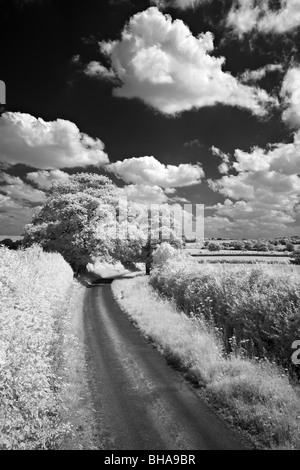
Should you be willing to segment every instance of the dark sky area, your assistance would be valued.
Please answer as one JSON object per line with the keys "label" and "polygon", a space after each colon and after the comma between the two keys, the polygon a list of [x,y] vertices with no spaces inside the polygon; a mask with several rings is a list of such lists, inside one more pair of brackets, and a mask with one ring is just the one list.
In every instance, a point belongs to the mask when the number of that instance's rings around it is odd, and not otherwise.
{"label": "dark sky area", "polygon": [[[210,221],[209,235],[233,236],[236,220],[242,220],[237,232],[237,238],[248,232],[244,216],[235,208],[232,214],[214,212],[218,202],[221,206],[227,197],[234,203],[243,200],[243,196],[214,189],[207,181],[224,179],[218,168],[222,160],[211,150],[212,146],[230,156],[231,164],[235,161],[234,153],[237,148],[250,154],[253,147],[268,149],[272,145],[293,143],[295,129],[283,122],[282,116],[283,108],[281,103],[262,116],[253,113],[248,109],[223,102],[208,106],[197,106],[172,115],[162,112],[141,99],[113,96],[116,81],[87,75],[84,71],[90,62],[97,61],[107,68],[111,67],[110,58],[100,51],[99,42],[104,41],[120,40],[124,25],[135,15],[154,5],[150,1],[102,0],[31,0],[24,1],[0,0],[1,29],[0,34],[1,54],[0,77],[6,84],[7,99],[6,110],[12,113],[26,113],[46,121],[66,120],[76,124],[80,131],[103,142],[111,163],[134,157],[153,156],[163,165],[201,164],[205,175],[200,184],[176,186],[176,195],[189,201],[206,204],[208,216],[215,216],[217,221]],[[227,28],[223,22],[232,8],[232,1],[215,0],[194,8],[160,8],[161,14],[170,14],[173,21],[178,19],[188,26],[193,36],[210,31],[214,36],[214,48],[209,55],[226,58],[222,69],[237,79],[247,70],[258,70],[272,63],[281,66],[250,86],[258,86],[270,95],[279,97],[282,84],[289,70],[300,63],[299,28],[281,34],[276,31],[266,34],[254,30],[240,37],[236,32]],[[1,222],[1,233],[12,232],[19,233],[21,223],[19,215],[9,214],[8,196],[28,208],[39,204],[14,198],[14,192],[6,188],[22,183],[2,177],[3,208],[0,213],[6,213]],[[27,173],[41,169],[25,162],[8,161],[8,157],[1,159],[1,151],[6,155],[0,144],[0,161],[4,161],[3,172],[28,184]],[[276,235],[299,233],[299,212],[296,201],[292,207],[284,206],[284,213],[290,220],[283,219]],[[105,173],[103,167],[93,165],[60,167],[64,172],[85,171]],[[275,219],[273,224],[267,219],[261,219],[262,236],[274,233]],[[262,194],[263,188],[258,188],[255,198],[262,197],[261,204],[255,207],[258,217],[265,217],[258,211],[266,209],[266,196]],[[253,235],[259,235],[260,226],[253,219],[250,224]],[[232,166],[226,176],[238,176],[238,171]],[[125,181],[110,173],[110,177],[121,184]],[[295,184],[293,195],[295,201],[300,187]],[[222,231],[221,217],[225,217],[231,224],[225,223]],[[278,205],[269,210],[279,211]],[[251,167],[245,176],[249,178]],[[31,182],[33,189],[38,187]],[[272,185],[272,191],[278,192]]]}

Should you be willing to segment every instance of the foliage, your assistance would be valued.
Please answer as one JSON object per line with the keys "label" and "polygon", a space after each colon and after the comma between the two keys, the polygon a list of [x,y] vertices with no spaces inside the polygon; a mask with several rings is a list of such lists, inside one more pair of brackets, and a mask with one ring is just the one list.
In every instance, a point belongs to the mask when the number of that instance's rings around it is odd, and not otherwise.
{"label": "foliage", "polygon": [[294,250],[292,254],[291,253],[290,257],[292,264],[300,265],[300,249],[296,250]]}
{"label": "foliage", "polygon": [[292,252],[294,250],[294,246],[293,243],[289,242],[287,242],[286,245],[286,250]]}
{"label": "foliage", "polygon": [[263,241],[257,241],[254,245],[254,250],[260,251],[264,251],[264,252],[268,251],[268,246],[267,242]]}
{"label": "foliage", "polygon": [[60,383],[59,372],[62,358],[64,315],[69,297],[70,286],[73,282],[73,274],[70,267],[59,254],[51,254],[43,253],[41,248],[34,246],[27,250],[11,251],[5,248],[0,248],[0,449],[43,449],[56,448],[69,430],[68,424],[62,422],[60,411],[62,406],[59,396]]}
{"label": "foliage", "polygon": [[[25,227],[24,245],[29,246],[37,242],[47,251],[56,251],[62,254],[76,271],[90,260],[90,255],[97,249],[103,250],[103,256],[108,255],[109,248],[96,237],[97,227],[102,220],[107,218],[106,208],[112,201],[117,189],[109,179],[99,175],[85,174],[77,174],[70,177],[67,181],[54,183],[48,192],[46,202],[40,211],[33,218],[32,223]],[[103,210],[99,211],[100,200],[103,206]]]}
{"label": "foliage", "polygon": [[[144,248],[149,237],[148,228],[148,211],[146,206],[131,203],[126,201],[126,216],[123,216],[125,202],[120,199],[120,190],[107,177],[85,173],[72,175],[67,181],[54,182],[48,193],[46,202],[40,211],[33,218],[32,223],[25,227],[24,245],[29,246],[37,242],[47,251],[56,251],[62,254],[75,271],[79,271],[96,258],[112,263],[119,261],[124,264],[139,262],[145,260],[145,253]],[[158,243],[162,239],[167,238],[179,242],[174,230],[170,225],[170,216],[167,205],[152,219],[151,242]]]}
{"label": "foliage", "polygon": [[12,250],[16,250],[21,247],[23,241],[19,240],[14,241],[9,238],[7,238],[0,241],[0,246],[3,246],[8,248]]}
{"label": "foliage", "polygon": [[207,247],[209,251],[220,251],[221,249],[220,245],[217,243],[212,242],[208,243]]}
{"label": "foliage", "polygon": [[185,261],[187,262],[188,258],[188,255],[185,255],[183,251],[179,251],[177,246],[171,245],[170,243],[164,242],[160,245],[159,245],[153,253],[153,267],[157,269],[162,269],[168,260]]}
{"label": "foliage", "polygon": [[243,241],[239,240],[232,243],[232,247],[235,251],[236,250],[240,251],[245,249],[245,243]]}

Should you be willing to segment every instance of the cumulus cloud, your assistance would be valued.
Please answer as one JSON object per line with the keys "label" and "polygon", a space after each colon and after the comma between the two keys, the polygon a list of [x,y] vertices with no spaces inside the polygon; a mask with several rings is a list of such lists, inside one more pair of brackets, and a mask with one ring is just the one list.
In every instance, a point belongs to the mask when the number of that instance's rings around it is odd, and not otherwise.
{"label": "cumulus cloud", "polygon": [[211,0],[151,0],[151,3],[162,9],[170,7],[183,10],[191,8],[195,8],[203,4],[210,3],[213,1]]}
{"label": "cumulus cloud", "polygon": [[254,0],[235,0],[234,4],[229,13],[226,21],[228,27],[232,28],[239,36],[241,36],[254,30],[261,33],[273,33],[282,34],[291,31],[300,26],[300,4],[299,0],[280,0],[278,9],[271,8],[269,0],[262,0],[258,1]]}
{"label": "cumulus cloud", "polygon": [[294,136],[293,142],[288,144],[278,144],[271,146],[267,149],[263,149],[256,147],[249,152],[235,150],[235,162],[230,165],[235,170],[235,174],[225,174],[218,180],[209,180],[210,187],[224,196],[226,201],[222,204],[220,203],[210,208],[215,210],[215,215],[207,219],[208,227],[212,230],[214,226],[214,217],[217,217],[217,223],[223,217],[228,231],[223,233],[235,232],[237,236],[243,236],[252,237],[281,235],[291,233],[291,224],[298,223],[299,230],[298,210],[300,193],[300,130]]}
{"label": "cumulus cloud", "polygon": [[121,189],[121,194],[127,196],[128,200],[138,203],[149,204],[160,204],[165,203],[169,200],[162,188],[157,185],[153,186],[142,184],[131,184],[127,185]]}
{"label": "cumulus cloud", "polygon": [[27,173],[26,178],[30,181],[36,184],[40,189],[45,190],[49,189],[53,181],[64,181],[68,180],[70,176],[67,173],[60,170],[52,170],[48,171],[44,170],[39,171]]}
{"label": "cumulus cloud", "polygon": [[28,184],[24,183],[22,179],[18,177],[15,177],[3,172],[0,172],[0,192],[7,196],[13,200],[18,201],[25,201],[34,205],[41,204],[45,202],[45,196],[44,192],[34,188]]}
{"label": "cumulus cloud", "polygon": [[[224,57],[215,57],[209,54],[214,50],[213,35],[209,32],[203,33],[197,37],[193,36],[188,26],[180,20],[172,21],[171,16],[162,14],[155,6],[133,16],[122,32],[121,40],[102,42],[100,46],[103,53],[107,55],[111,62],[112,69],[121,82],[121,86],[115,87],[113,92],[115,96],[129,99],[138,98],[148,105],[164,114],[171,115],[195,108],[210,106],[220,103],[225,105],[241,107],[249,110],[255,115],[264,115],[269,105],[277,105],[276,100],[268,95],[266,91],[259,88],[242,84],[228,72],[223,72]],[[90,67],[90,71],[95,68],[95,76],[107,78],[110,71],[100,63],[98,69],[94,61]]]}
{"label": "cumulus cloud", "polygon": [[171,165],[165,165],[161,163],[152,156],[144,156],[142,157],[135,157],[116,162],[106,166],[106,169],[114,173],[128,183],[133,183],[141,185],[144,184],[155,186],[160,186],[166,188],[170,188],[187,186],[199,183],[204,175],[203,170],[199,164],[195,165],[189,164],[180,164],[179,166]]}
{"label": "cumulus cloud", "polygon": [[285,109],[282,116],[283,120],[292,128],[300,128],[300,67],[291,67],[288,71],[284,79],[281,90],[281,94],[284,103]]}
{"label": "cumulus cloud", "polygon": [[4,114],[0,119],[0,161],[10,164],[22,163],[29,166],[40,169],[54,169],[79,166],[84,167],[90,165],[102,165],[108,162],[108,157],[104,150],[104,143],[99,139],[95,139],[81,132],[75,124],[66,120],[58,119],[55,121],[45,121],[40,118],[36,118],[28,114],[8,112]]}

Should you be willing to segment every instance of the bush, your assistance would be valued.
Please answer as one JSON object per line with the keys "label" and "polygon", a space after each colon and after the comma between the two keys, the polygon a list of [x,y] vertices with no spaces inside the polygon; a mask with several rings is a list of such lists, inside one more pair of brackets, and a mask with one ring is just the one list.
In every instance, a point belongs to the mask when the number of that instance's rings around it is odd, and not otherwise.
{"label": "bush", "polygon": [[286,250],[292,252],[293,252],[294,248],[294,247],[293,243],[289,242],[287,242],[286,245]]}
{"label": "bush", "polygon": [[14,241],[8,238],[7,238],[0,241],[0,246],[3,246],[8,248],[12,250],[16,250],[21,247],[22,243],[22,240],[18,240]]}
{"label": "bush", "polygon": [[181,261],[186,261],[190,258],[180,250],[179,250],[173,246],[166,242],[164,242],[160,245],[159,245],[153,253],[153,268],[162,269],[169,260],[173,260],[178,262]]}
{"label": "bush", "polygon": [[254,248],[254,243],[251,241],[245,241],[244,248],[245,246],[245,250],[250,251],[252,251]]}
{"label": "bush", "polygon": [[261,241],[254,243],[254,250],[266,252],[268,251],[268,246],[266,242],[259,242]]}
{"label": "bush", "polygon": [[240,251],[245,249],[245,243],[242,241],[236,241],[232,243],[232,246],[234,250],[238,250]]}
{"label": "bush", "polygon": [[300,265],[300,250],[298,250],[300,249],[296,250],[290,255],[291,263],[296,265]]}
{"label": "bush", "polygon": [[169,259],[174,258],[175,258],[177,250],[169,244],[167,243],[162,243],[153,253],[153,267],[156,268],[161,269]]}
{"label": "bush", "polygon": [[208,250],[211,251],[220,251],[221,249],[220,244],[212,242],[210,242],[207,246]]}

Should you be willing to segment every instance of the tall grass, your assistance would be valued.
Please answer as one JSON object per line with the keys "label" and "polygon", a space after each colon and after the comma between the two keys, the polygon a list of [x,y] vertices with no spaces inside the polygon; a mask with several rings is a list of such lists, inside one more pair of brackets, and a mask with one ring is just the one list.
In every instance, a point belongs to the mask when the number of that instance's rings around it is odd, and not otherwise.
{"label": "tall grass", "polygon": [[63,367],[63,354],[64,334],[68,301],[73,281],[73,271],[59,254],[44,253],[38,246],[22,251],[11,251],[0,247],[0,449],[42,449],[57,448],[70,430],[70,426],[62,421],[60,412],[64,405],[60,398],[61,379],[60,374]]}

